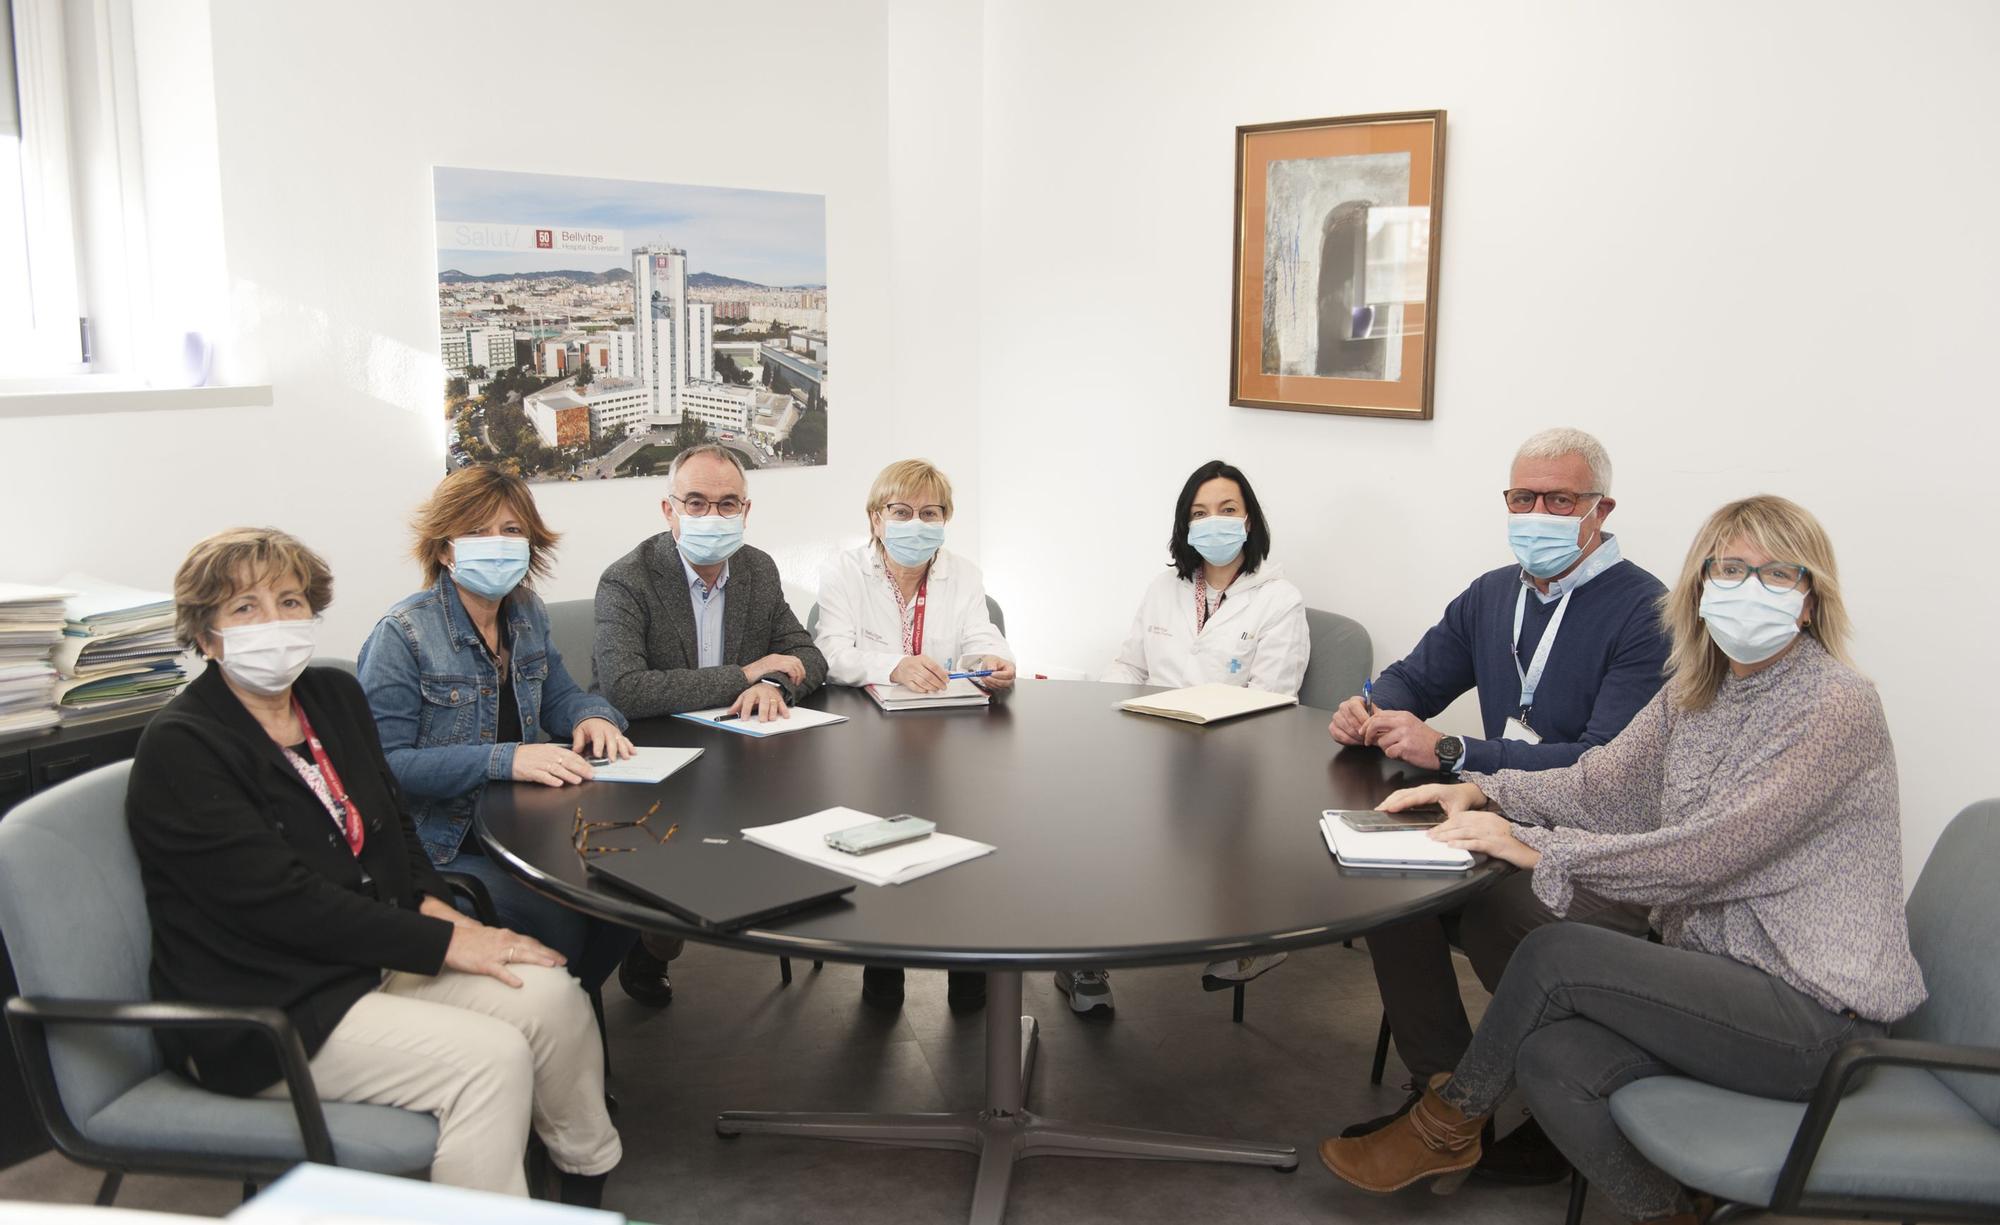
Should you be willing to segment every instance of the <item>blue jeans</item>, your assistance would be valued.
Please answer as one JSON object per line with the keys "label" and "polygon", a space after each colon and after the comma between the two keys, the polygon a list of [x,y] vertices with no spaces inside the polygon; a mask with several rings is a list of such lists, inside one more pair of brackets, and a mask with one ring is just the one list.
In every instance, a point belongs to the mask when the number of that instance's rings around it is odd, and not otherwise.
{"label": "blue jeans", "polygon": [[[640,935],[635,929],[614,925],[582,914],[534,892],[482,853],[460,853],[444,870],[474,876],[485,884],[494,904],[499,925],[534,938],[567,957],[567,968],[586,990],[596,992],[615,970]],[[460,909],[470,913],[470,908],[461,902]]]}

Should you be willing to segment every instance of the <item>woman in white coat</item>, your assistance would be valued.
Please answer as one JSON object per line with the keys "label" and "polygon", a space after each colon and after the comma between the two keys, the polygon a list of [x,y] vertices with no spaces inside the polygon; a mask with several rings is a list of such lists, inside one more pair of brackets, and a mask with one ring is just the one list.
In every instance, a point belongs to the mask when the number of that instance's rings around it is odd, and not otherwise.
{"label": "woman in white coat", "polygon": [[[1178,688],[1213,682],[1296,696],[1306,669],[1310,647],[1303,595],[1268,558],[1271,541],[1268,525],[1249,481],[1239,469],[1217,459],[1201,466],[1188,478],[1177,500],[1170,544],[1171,568],[1149,584],[1122,648],[1102,680]],[[1056,983],[1079,1014],[1109,1013],[1113,1004],[1106,972],[1069,971],[1056,974]],[[1286,959],[1281,953],[1219,962],[1206,966],[1202,984],[1209,990],[1224,990],[1263,974]]]}
{"label": "woman in white coat", "polygon": [[[829,684],[898,684],[923,693],[943,691],[952,672],[991,671],[973,682],[993,692],[1010,689],[1016,674],[1011,648],[991,619],[979,567],[941,547],[953,510],[951,484],[941,471],[923,459],[892,462],[876,477],[865,506],[871,535],[867,544],[835,555],[822,567],[815,643],[827,659]],[[901,1007],[904,990],[902,968],[865,967],[863,1000],[887,1008]],[[984,974],[951,972],[947,1000],[954,1010],[976,1009],[985,1003]]]}

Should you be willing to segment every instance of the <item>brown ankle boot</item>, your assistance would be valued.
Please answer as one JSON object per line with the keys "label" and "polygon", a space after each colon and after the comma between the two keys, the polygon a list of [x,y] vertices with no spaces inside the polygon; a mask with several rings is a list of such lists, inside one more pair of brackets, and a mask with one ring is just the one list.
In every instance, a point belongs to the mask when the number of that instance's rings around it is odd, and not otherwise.
{"label": "brown ankle boot", "polygon": [[1667,1217],[1655,1218],[1639,1225],[1705,1225],[1713,1215],[1715,1210],[1715,1200],[1706,1194],[1695,1195],[1692,1211],[1674,1214]]}
{"label": "brown ankle boot", "polygon": [[1363,1190],[1380,1193],[1395,1191],[1426,1179],[1435,1179],[1432,1189],[1442,1195],[1456,1189],[1481,1157],[1480,1133],[1487,1115],[1469,1117],[1440,1098],[1438,1091],[1450,1078],[1447,1072],[1433,1076],[1419,1103],[1406,1115],[1376,1132],[1356,1138],[1328,1138],[1318,1147],[1322,1163],[1337,1176]]}

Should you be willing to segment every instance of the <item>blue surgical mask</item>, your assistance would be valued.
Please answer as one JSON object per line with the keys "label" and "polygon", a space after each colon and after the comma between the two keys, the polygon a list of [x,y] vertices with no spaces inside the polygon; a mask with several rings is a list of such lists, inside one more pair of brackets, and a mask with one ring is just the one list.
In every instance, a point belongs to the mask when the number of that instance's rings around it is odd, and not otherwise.
{"label": "blue surgical mask", "polygon": [[1509,543],[1520,565],[1536,579],[1549,579],[1569,569],[1582,557],[1583,549],[1578,542],[1584,517],[1563,516],[1541,513],[1509,514]]}
{"label": "blue surgical mask", "polygon": [[1747,665],[1766,661],[1789,645],[1800,631],[1799,618],[1803,612],[1806,593],[1801,589],[1780,593],[1771,592],[1753,577],[1734,588],[1720,588],[1711,580],[1705,581],[1698,611],[1713,641],[1732,661]]}
{"label": "blue surgical mask", "polygon": [[883,526],[882,543],[889,557],[901,566],[914,567],[930,561],[941,547],[945,533],[943,524],[926,523],[918,518],[906,522],[887,520]]}
{"label": "blue surgical mask", "polygon": [[527,575],[530,563],[530,547],[527,538],[500,536],[468,536],[454,539],[452,573],[455,581],[462,588],[487,599],[498,600],[509,594]]}
{"label": "blue surgical mask", "polygon": [[1209,564],[1219,566],[1226,565],[1238,557],[1247,541],[1247,521],[1243,518],[1216,515],[1194,521],[1188,528],[1188,542]]}
{"label": "blue surgical mask", "polygon": [[745,515],[740,513],[734,516],[709,515],[697,517],[682,514],[678,520],[679,530],[677,541],[679,552],[692,565],[712,565],[728,559],[743,545]]}

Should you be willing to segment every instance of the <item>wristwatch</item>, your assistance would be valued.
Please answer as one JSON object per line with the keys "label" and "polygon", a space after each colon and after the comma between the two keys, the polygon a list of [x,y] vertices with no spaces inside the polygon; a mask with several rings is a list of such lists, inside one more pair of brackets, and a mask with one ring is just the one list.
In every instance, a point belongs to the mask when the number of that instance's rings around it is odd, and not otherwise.
{"label": "wristwatch", "polygon": [[1447,735],[1440,738],[1435,747],[1435,753],[1438,758],[1441,769],[1445,771],[1455,771],[1464,755],[1465,749],[1463,740],[1456,736]]}
{"label": "wristwatch", "polygon": [[795,701],[793,689],[789,682],[789,678],[783,672],[773,672],[760,677],[759,682],[771,685],[777,688],[788,705]]}

